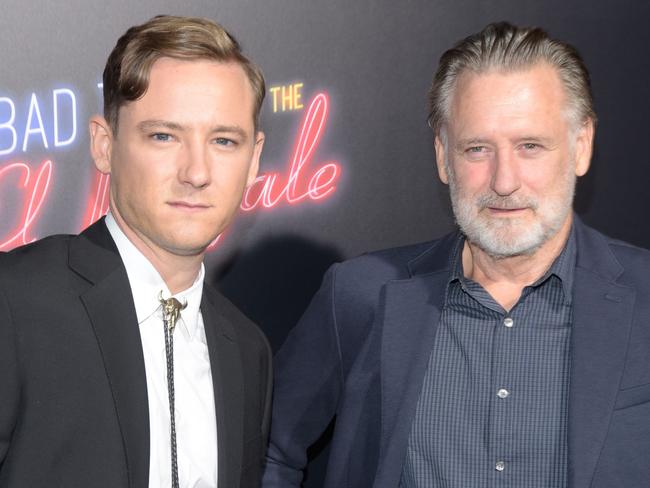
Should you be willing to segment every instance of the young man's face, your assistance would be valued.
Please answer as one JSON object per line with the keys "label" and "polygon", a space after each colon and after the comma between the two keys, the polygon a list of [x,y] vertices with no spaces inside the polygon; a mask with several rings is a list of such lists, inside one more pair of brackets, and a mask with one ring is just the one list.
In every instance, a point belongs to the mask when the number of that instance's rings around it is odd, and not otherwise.
{"label": "young man's face", "polygon": [[[110,205],[116,219],[131,240],[138,240],[156,254],[194,255],[201,254],[214,238],[224,230],[239,206],[244,188],[256,178],[264,134],[255,132],[253,116],[254,108],[254,93],[244,70],[237,63],[222,63],[206,60],[180,60],[161,57],[151,68],[148,89],[142,98],[124,105],[120,110],[117,134],[108,133],[103,140],[93,134],[95,161],[99,171],[111,174]],[[97,157],[97,146],[104,144],[106,157]]]}
{"label": "young man's face", "polygon": [[450,119],[446,129],[447,144],[436,141],[438,170],[443,181],[449,184],[456,219],[469,240],[491,255],[501,257],[532,253],[557,234],[560,229],[567,229],[571,219],[571,210],[576,177],[586,173],[589,164],[594,126],[590,123],[576,128],[568,116],[565,91],[556,70],[548,65],[540,64],[528,69],[514,72],[465,73],[459,78],[450,109]]}

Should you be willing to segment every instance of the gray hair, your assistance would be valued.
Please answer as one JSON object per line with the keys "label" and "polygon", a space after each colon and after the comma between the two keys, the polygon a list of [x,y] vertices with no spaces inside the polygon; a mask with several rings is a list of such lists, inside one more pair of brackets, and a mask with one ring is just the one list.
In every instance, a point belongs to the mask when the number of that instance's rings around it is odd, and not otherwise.
{"label": "gray hair", "polygon": [[429,112],[428,123],[436,136],[445,135],[440,131],[448,121],[451,100],[459,75],[468,70],[478,74],[493,70],[506,71],[523,70],[541,62],[546,62],[557,70],[566,92],[567,104],[567,115],[574,128],[590,119],[595,125],[596,121],[589,74],[584,62],[576,49],[567,43],[550,38],[546,32],[539,28],[526,28],[518,27],[506,22],[488,24],[481,32],[463,39],[442,55],[429,92]]}

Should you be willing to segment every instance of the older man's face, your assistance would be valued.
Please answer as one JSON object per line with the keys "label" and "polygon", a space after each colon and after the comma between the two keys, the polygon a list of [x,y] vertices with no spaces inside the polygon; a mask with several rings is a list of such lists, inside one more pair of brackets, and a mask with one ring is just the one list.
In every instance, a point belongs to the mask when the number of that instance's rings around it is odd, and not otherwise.
{"label": "older man's face", "polygon": [[555,69],[545,64],[540,64],[523,71],[513,72],[463,73],[460,78],[451,102],[449,120],[445,130],[446,144],[436,139],[437,164],[441,179],[450,185],[452,204],[457,221],[469,240],[490,255],[499,258],[532,253],[569,224],[576,177],[588,170],[594,126],[590,123],[575,128],[568,119],[563,87]]}

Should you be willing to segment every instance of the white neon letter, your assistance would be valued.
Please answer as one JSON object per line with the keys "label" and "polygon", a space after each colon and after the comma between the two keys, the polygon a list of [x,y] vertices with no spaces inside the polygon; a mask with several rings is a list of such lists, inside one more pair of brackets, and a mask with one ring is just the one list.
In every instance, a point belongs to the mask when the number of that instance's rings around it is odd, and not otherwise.
{"label": "white neon letter", "polygon": [[[53,90],[53,104],[54,126],[54,143],[55,147],[64,146],[71,144],[75,140],[77,127],[76,108],[76,99],[74,94],[71,90],[63,88],[65,89],[57,89]],[[58,101],[59,95],[66,95],[70,98],[71,104],[72,126],[72,134],[64,141],[59,140],[59,108]]]}
{"label": "white neon letter", "polygon": [[[47,150],[48,145],[43,122],[35,93],[32,93],[28,115],[25,130],[22,149],[24,153],[27,148],[27,142],[30,135],[40,133],[43,144]],[[35,113],[39,125],[35,128],[32,128],[32,120]]]}
{"label": "white neon letter", "polygon": [[15,127],[13,126],[15,119],[16,112],[14,102],[10,98],[4,97],[0,97],[0,103],[5,103],[9,105],[10,109],[10,115],[9,120],[4,122],[0,123],[0,130],[8,130],[12,135],[12,142],[10,147],[0,149],[0,155],[6,155],[11,153],[15,150],[17,143],[17,133]]}

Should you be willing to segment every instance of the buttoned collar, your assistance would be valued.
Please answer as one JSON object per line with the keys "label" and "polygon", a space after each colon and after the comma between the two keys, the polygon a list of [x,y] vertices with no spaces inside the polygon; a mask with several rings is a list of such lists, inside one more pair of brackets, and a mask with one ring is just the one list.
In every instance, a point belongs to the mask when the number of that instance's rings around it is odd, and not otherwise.
{"label": "buttoned collar", "polygon": [[[155,313],[162,321],[161,306],[159,299],[161,292],[163,298],[169,298],[171,294],[163,279],[149,260],[140,252],[119,227],[110,211],[105,218],[106,225],[117,247],[118,251],[126,269],[133,298],[138,324],[140,325]],[[180,329],[190,339],[194,338],[199,326],[200,305],[205,271],[202,263],[200,270],[194,282],[189,288],[174,295],[181,303],[187,303],[186,308],[181,312]]]}

